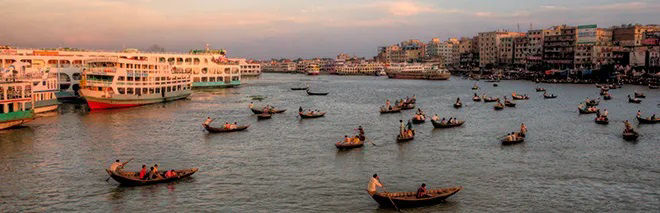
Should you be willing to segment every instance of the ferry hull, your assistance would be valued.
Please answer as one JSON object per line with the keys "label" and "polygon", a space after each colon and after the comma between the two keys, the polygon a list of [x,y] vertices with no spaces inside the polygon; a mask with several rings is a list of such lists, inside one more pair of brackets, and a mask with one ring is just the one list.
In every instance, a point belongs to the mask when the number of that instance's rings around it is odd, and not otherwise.
{"label": "ferry hull", "polygon": [[226,88],[240,86],[242,82],[238,81],[232,81],[228,83],[224,82],[193,82],[192,85],[193,88]]}
{"label": "ferry hull", "polygon": [[15,112],[0,114],[0,130],[1,130],[17,126],[19,126],[33,120],[34,113],[31,111],[18,111],[20,112]]}
{"label": "ferry hull", "polygon": [[186,98],[191,94],[187,93],[181,95],[163,98],[151,99],[137,99],[127,100],[105,99],[101,99],[86,97],[87,103],[91,110],[98,110],[120,108],[124,108],[133,107],[151,104],[164,102],[173,101]]}
{"label": "ferry hull", "polygon": [[56,111],[58,109],[58,105],[49,105],[51,106],[35,107],[34,112],[37,113],[43,113],[47,112]]}
{"label": "ferry hull", "polygon": [[408,79],[427,80],[447,80],[449,79],[451,75],[450,74],[430,75],[413,75],[395,74],[391,74],[387,77],[394,79]]}

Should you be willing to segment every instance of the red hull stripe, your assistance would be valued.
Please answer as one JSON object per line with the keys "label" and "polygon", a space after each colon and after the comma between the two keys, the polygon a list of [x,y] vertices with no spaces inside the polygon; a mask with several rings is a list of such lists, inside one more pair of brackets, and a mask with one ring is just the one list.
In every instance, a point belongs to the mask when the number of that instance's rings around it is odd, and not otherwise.
{"label": "red hull stripe", "polygon": [[95,109],[102,109],[121,108],[130,107],[139,106],[143,104],[113,104],[100,102],[92,101],[87,101],[88,105],[89,105],[90,109],[94,110]]}

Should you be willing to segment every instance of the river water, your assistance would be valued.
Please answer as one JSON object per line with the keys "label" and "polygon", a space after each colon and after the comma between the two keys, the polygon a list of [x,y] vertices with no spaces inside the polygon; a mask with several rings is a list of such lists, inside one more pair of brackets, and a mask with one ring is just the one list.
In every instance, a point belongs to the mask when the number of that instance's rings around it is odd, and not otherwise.
{"label": "river water", "polygon": [[[162,211],[263,212],[354,212],[393,211],[380,208],[364,191],[372,173],[378,173],[388,191],[415,191],[421,182],[434,187],[464,186],[463,190],[443,203],[435,206],[406,210],[411,212],[460,211],[466,212],[483,211],[590,211],[636,211],[659,212],[660,204],[660,125],[638,125],[634,118],[636,111],[641,110],[646,115],[659,112],[660,91],[629,85],[611,91],[615,99],[601,102],[600,108],[609,110],[610,125],[594,124],[594,115],[578,115],[577,104],[587,97],[597,97],[599,90],[592,85],[541,85],[560,97],[546,100],[533,90],[538,84],[525,81],[502,81],[497,88],[481,80],[479,92],[494,96],[510,95],[512,91],[530,94],[531,100],[517,101],[517,107],[494,112],[493,103],[471,102],[473,82],[454,77],[448,81],[391,80],[383,77],[359,76],[311,76],[284,74],[265,74],[257,79],[245,80],[241,87],[231,89],[197,90],[188,100],[124,109],[90,112],[80,105],[65,104],[56,112],[29,123],[27,127],[0,131],[0,212],[28,211],[33,212],[73,211],[96,212]],[[135,171],[143,164],[152,165],[157,162],[161,169],[198,167],[200,171],[191,178],[174,183],[139,187],[122,187],[112,180],[106,182],[107,175],[104,170],[116,159],[125,160],[135,158],[126,168]],[[400,119],[410,119],[415,111],[380,115],[377,108],[387,100],[414,94],[418,97],[417,106],[430,114],[467,120],[462,127],[451,129],[433,129],[430,122],[415,126],[418,134],[413,141],[401,144],[394,142]],[[333,144],[347,134],[353,134],[358,124],[363,126],[369,139],[377,145],[339,152]],[[268,96],[258,106],[269,104],[289,110],[266,121],[258,121],[247,107],[251,94]],[[223,134],[209,134],[199,125],[208,116],[216,118],[215,126],[228,121],[252,124],[247,131]],[[525,143],[502,147],[497,138],[518,129],[522,121],[528,126],[529,132]],[[295,116],[298,106],[328,111],[324,118],[301,120]],[[624,119],[629,119],[641,135],[637,142],[625,142],[621,136]],[[289,87],[297,87],[310,83],[312,90],[330,92],[329,96],[307,96],[304,91],[291,91]],[[640,104],[629,104],[625,96],[635,90],[646,92],[647,98]],[[451,105],[457,96],[462,98],[465,107],[456,110]]]}

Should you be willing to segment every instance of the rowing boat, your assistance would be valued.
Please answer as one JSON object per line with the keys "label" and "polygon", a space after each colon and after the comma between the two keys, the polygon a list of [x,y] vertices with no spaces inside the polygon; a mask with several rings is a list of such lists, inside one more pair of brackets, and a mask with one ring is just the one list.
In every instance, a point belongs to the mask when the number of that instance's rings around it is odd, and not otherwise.
{"label": "rowing boat", "polygon": [[630,131],[625,131],[624,129],[623,136],[624,140],[632,141],[637,139],[639,136],[640,135],[636,132],[632,130]]}
{"label": "rowing boat", "polygon": [[316,118],[324,116],[327,113],[325,112],[321,112],[309,114],[304,113],[300,112],[299,113],[299,114],[302,119],[309,118]]}
{"label": "rowing boat", "polygon": [[372,197],[381,207],[386,208],[410,208],[426,206],[435,205],[444,201],[449,197],[453,195],[463,189],[460,185],[456,187],[444,188],[432,189],[428,190],[429,197],[417,198],[416,196],[416,192],[382,192],[372,195]]}
{"label": "rowing boat", "polygon": [[295,88],[291,88],[291,90],[307,90],[310,88],[308,87],[293,87]]}
{"label": "rowing boat", "polygon": [[338,142],[334,145],[340,150],[344,150],[356,148],[362,147],[364,144],[365,139],[361,139],[359,142],[355,143]]}
{"label": "rowing boat", "polygon": [[[270,109],[268,113],[273,114],[278,113],[282,113],[286,111],[286,109],[282,109],[278,110],[279,109]],[[264,112],[263,110],[259,110],[254,108],[250,108],[253,113],[256,114],[263,114]]]}
{"label": "rowing boat", "polygon": [[640,124],[654,124],[660,122],[660,118],[656,118],[653,120],[650,118],[643,118],[639,116],[636,117]]}
{"label": "rowing boat", "polygon": [[509,140],[508,137],[505,138],[501,140],[502,145],[510,145],[524,142],[524,137],[518,137],[514,140]]}
{"label": "rowing boat", "polygon": [[[174,170],[178,176],[167,178],[160,178],[148,180],[143,180],[139,179],[139,172],[110,171],[108,168],[106,171],[110,176],[113,179],[118,182],[122,185],[127,186],[137,186],[146,185],[176,181],[190,176],[199,170],[197,168],[189,168],[191,169],[178,170]],[[163,174],[160,175],[164,176]]]}
{"label": "rowing boat", "polygon": [[208,125],[203,125],[206,130],[211,133],[218,133],[233,132],[246,130],[249,126],[250,125],[238,126],[235,128],[231,129],[219,128],[215,128]]}
{"label": "rowing boat", "polygon": [[311,92],[308,90],[307,89],[307,94],[311,96],[324,96],[329,94],[329,92]]}
{"label": "rowing boat", "polygon": [[401,112],[401,108],[397,107],[393,107],[390,109],[384,108],[386,107],[381,107],[380,112],[381,114],[394,113],[399,113]]}
{"label": "rowing boat", "polygon": [[432,120],[431,120],[434,127],[435,128],[448,128],[457,127],[463,125],[465,121],[461,120],[457,120],[457,121],[452,123],[444,122],[446,123],[439,122]]}
{"label": "rowing boat", "polygon": [[270,119],[272,116],[272,114],[268,113],[261,113],[263,114],[258,114],[257,117],[259,120],[266,119]]}

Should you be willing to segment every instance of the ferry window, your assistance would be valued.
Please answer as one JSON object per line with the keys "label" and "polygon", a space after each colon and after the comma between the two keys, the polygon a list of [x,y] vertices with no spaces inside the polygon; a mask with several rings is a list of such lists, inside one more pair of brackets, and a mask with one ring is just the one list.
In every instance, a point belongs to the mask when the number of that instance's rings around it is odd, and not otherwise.
{"label": "ferry window", "polygon": [[82,77],[80,73],[74,73],[73,75],[72,73],[72,78],[75,80],[81,80]]}
{"label": "ferry window", "polygon": [[133,81],[133,77],[127,77],[127,81]]}
{"label": "ferry window", "polygon": [[208,68],[204,67],[203,69],[202,67],[201,73],[203,74],[207,74],[208,70]]}
{"label": "ferry window", "polygon": [[176,91],[176,86],[172,86],[172,91]]}
{"label": "ferry window", "polygon": [[125,81],[126,77],[125,79],[125,76],[119,76],[118,79],[118,81]]}
{"label": "ferry window", "polygon": [[5,113],[4,106],[4,104],[0,104],[0,114],[1,114]]}
{"label": "ferry window", "polygon": [[142,91],[143,94],[148,94],[148,89],[147,88],[143,88]]}
{"label": "ferry window", "polygon": [[209,80],[209,82],[215,82],[215,77],[210,77]]}
{"label": "ferry window", "polygon": [[195,82],[199,82],[200,80],[200,78],[198,77],[194,77],[193,80]]}
{"label": "ferry window", "polygon": [[121,94],[125,94],[126,92],[125,93],[125,88],[119,88],[117,89],[120,95]]}
{"label": "ferry window", "polygon": [[135,81],[140,81],[141,80],[140,77],[135,77]]}
{"label": "ferry window", "polygon": [[139,96],[142,94],[141,89],[140,88],[136,88],[135,90],[135,94]]}
{"label": "ferry window", "polygon": [[134,89],[132,88],[127,88],[127,94],[134,94]]}
{"label": "ferry window", "polygon": [[181,85],[178,85],[177,88],[179,90],[181,90]]}
{"label": "ferry window", "polygon": [[155,90],[153,89],[155,88],[149,88],[149,94],[153,94]]}
{"label": "ferry window", "polygon": [[167,88],[167,92],[171,92],[171,87],[168,86]]}
{"label": "ferry window", "polygon": [[142,69],[148,69],[148,65],[144,64],[142,65]]}
{"label": "ferry window", "polygon": [[223,81],[223,77],[218,77],[217,81],[219,82]]}
{"label": "ferry window", "polygon": [[156,88],[155,91],[156,93],[160,93],[160,88]]}
{"label": "ferry window", "polygon": [[202,77],[201,83],[202,82],[207,82],[208,78],[206,77]]}

